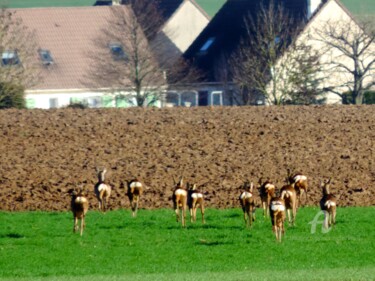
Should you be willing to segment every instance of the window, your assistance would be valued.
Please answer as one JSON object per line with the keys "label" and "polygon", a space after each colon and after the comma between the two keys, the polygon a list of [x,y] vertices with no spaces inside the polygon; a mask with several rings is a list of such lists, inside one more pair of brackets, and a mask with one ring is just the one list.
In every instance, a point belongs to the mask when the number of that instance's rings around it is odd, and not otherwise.
{"label": "window", "polygon": [[49,101],[49,107],[52,108],[58,108],[58,98],[50,98]]}
{"label": "window", "polygon": [[90,108],[97,108],[102,107],[102,98],[100,97],[88,97],[86,100],[86,102]]}
{"label": "window", "polygon": [[17,51],[15,51],[7,50],[2,53],[2,65],[5,66],[18,65],[20,62],[18,56]]}
{"label": "window", "polygon": [[197,106],[198,102],[198,93],[194,91],[190,91],[192,92],[185,92],[181,93],[181,105],[184,106],[188,107],[193,106]]}
{"label": "window", "polygon": [[121,44],[115,43],[111,44],[109,46],[112,56],[115,61],[125,60],[126,62],[128,59],[128,58]]}
{"label": "window", "polygon": [[174,92],[168,92],[166,96],[166,101],[167,105],[165,106],[169,107],[178,106],[180,105],[180,98],[178,93]]}
{"label": "window", "polygon": [[212,37],[208,39],[202,46],[199,51],[199,53],[206,53],[207,51],[211,46],[215,40],[215,39],[216,38]]}
{"label": "window", "polygon": [[212,99],[211,105],[212,104],[214,106],[219,106],[223,105],[222,98],[222,92],[220,91],[216,91],[211,93]]}
{"label": "window", "polygon": [[53,59],[49,50],[42,49],[41,48],[38,52],[41,60],[44,65],[50,65],[54,63]]}

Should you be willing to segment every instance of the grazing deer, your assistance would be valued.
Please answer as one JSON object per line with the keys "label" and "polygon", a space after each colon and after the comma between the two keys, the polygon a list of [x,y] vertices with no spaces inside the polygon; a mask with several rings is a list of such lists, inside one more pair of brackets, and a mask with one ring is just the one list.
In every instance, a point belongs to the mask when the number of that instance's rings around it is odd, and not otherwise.
{"label": "grazing deer", "polygon": [[107,209],[108,200],[111,194],[111,189],[110,185],[106,184],[105,181],[105,175],[107,171],[106,169],[100,169],[96,168],[96,170],[98,174],[98,181],[95,186],[95,193],[97,198],[99,202],[99,210],[103,212],[105,212]]}
{"label": "grazing deer", "polygon": [[330,193],[330,187],[331,177],[330,179],[324,182],[321,181],[321,185],[323,196],[321,200],[320,201],[320,205],[321,209],[324,213],[325,217],[324,222],[324,226],[327,230],[330,226],[335,224],[337,202],[335,196]]}
{"label": "grazing deer", "polygon": [[128,188],[127,193],[128,198],[129,196],[130,203],[132,210],[132,216],[135,217],[136,217],[138,208],[139,201],[139,197],[142,195],[143,191],[143,186],[141,182],[137,179],[135,179],[128,182],[127,183]]}
{"label": "grazing deer", "polygon": [[188,197],[187,202],[190,212],[190,219],[191,223],[196,221],[196,216],[197,208],[199,205],[200,209],[202,218],[202,223],[204,224],[205,223],[204,214],[204,201],[203,192],[199,191],[196,186],[196,184],[191,185],[193,186],[188,185]]}
{"label": "grazing deer", "polygon": [[244,215],[245,226],[252,226],[252,222],[255,221],[255,205],[253,193],[253,186],[254,186],[252,182],[250,184],[247,180],[247,182],[245,182],[243,188],[244,190],[239,197],[240,202]]}
{"label": "grazing deer", "polygon": [[301,201],[300,202],[301,196],[304,192],[305,194],[305,205],[307,201],[307,192],[308,186],[307,181],[307,177],[301,173],[297,173],[293,175],[292,176],[289,169],[287,169],[287,175],[289,184],[294,184],[294,187],[296,191],[298,203],[297,202],[297,206]]}
{"label": "grazing deer", "polygon": [[[280,191],[280,198],[285,201],[285,205],[287,212],[289,224],[290,225],[294,226],[297,212],[297,195],[296,191],[294,187],[294,183],[292,184],[288,184],[282,187]],[[292,211],[292,216],[290,212],[290,211]]]}
{"label": "grazing deer", "polygon": [[84,228],[85,228],[85,223],[84,221],[86,213],[87,213],[89,204],[84,191],[81,189],[77,190],[79,191],[73,190],[70,191],[72,197],[71,204],[71,209],[73,213],[74,219],[74,223],[73,232],[76,232],[79,228],[78,224],[78,220],[81,220],[80,231],[80,235],[82,236]]}
{"label": "grazing deer", "polygon": [[176,214],[176,221],[179,222],[180,218],[180,209],[181,211],[181,217],[182,227],[186,227],[186,218],[187,200],[187,196],[188,194],[186,189],[183,185],[183,179],[182,176],[177,184],[175,182],[175,187],[174,189],[172,198],[175,212]]}
{"label": "grazing deer", "polygon": [[275,234],[276,238],[277,241],[281,242],[282,238],[282,237],[285,233],[284,225],[285,217],[285,204],[284,200],[279,197],[273,197],[270,202],[270,207],[269,207],[272,225],[272,229]]}
{"label": "grazing deer", "polygon": [[259,179],[259,183],[260,187],[259,192],[260,190],[260,196],[262,204],[263,209],[263,213],[264,217],[269,216],[269,206],[271,198],[274,197],[275,191],[275,186],[270,180],[266,180],[263,184],[262,181],[262,179]]}

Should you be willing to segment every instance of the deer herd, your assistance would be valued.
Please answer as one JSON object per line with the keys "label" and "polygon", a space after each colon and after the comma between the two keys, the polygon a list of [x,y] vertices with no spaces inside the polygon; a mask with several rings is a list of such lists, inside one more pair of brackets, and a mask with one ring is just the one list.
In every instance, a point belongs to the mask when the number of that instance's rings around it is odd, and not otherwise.
{"label": "deer herd", "polygon": [[[278,191],[274,183],[269,179],[265,181],[259,178],[258,185],[259,195],[264,218],[270,217],[273,231],[277,239],[280,243],[285,232],[284,223],[287,217],[290,226],[294,226],[296,222],[296,218],[298,207],[301,201],[301,196],[305,193],[305,203],[307,200],[307,194],[308,188],[307,177],[301,173],[292,174],[287,169],[287,176],[285,180],[285,184]],[[186,227],[186,215],[188,207],[190,214],[190,222],[195,223],[197,210],[200,209],[201,219],[203,224],[205,223],[204,210],[204,195],[203,191],[198,189],[197,184],[184,183],[182,175],[178,181],[173,177],[174,184],[172,198],[177,223],[181,221],[182,227]],[[88,192],[85,192],[81,186],[78,190],[70,190],[71,198],[71,209],[73,213],[74,221],[73,233],[80,229],[81,236],[85,227],[85,216],[88,210],[89,204],[87,197]],[[238,199],[243,212],[243,216],[246,227],[252,227],[255,220],[256,198],[254,191],[254,183],[247,180],[240,188],[242,189]],[[323,227],[328,228],[335,224],[336,210],[337,201],[334,195],[330,193],[330,188],[331,178],[320,182],[320,187],[322,191],[322,197],[320,201],[320,207],[325,216],[324,220]],[[112,189],[110,185],[105,182],[106,169],[97,169],[98,182],[94,185],[94,191],[99,204],[99,210],[104,213],[108,208],[108,202]],[[140,198],[143,192],[144,186],[137,178],[126,182],[127,189],[127,193],[132,211],[132,217],[136,217]],[[78,220],[82,221],[78,227]]]}

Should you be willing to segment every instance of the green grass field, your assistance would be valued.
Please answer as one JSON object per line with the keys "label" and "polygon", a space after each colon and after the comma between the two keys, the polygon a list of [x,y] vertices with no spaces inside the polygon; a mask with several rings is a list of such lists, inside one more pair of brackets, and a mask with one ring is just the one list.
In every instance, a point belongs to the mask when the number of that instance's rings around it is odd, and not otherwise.
{"label": "green grass field", "polygon": [[[175,221],[173,210],[140,210],[137,218],[133,219],[129,210],[112,211],[104,214],[89,210],[86,221],[87,226],[82,237],[77,233],[72,233],[72,216],[70,212],[0,212],[0,280],[175,280],[375,280],[375,240],[374,207],[358,208],[338,208],[337,226],[327,233],[322,233],[321,224],[317,224],[314,234],[313,224],[309,224],[319,212],[319,208],[301,208],[297,215],[297,227],[286,227],[286,234],[282,243],[277,243],[271,229],[270,221],[263,218],[261,210],[257,210],[257,219],[252,229],[245,228],[241,209],[230,209],[224,210],[206,209],[207,224],[203,225],[198,221],[194,224],[189,223],[187,228],[183,229]],[[323,216],[319,216],[317,221],[322,221]]]}

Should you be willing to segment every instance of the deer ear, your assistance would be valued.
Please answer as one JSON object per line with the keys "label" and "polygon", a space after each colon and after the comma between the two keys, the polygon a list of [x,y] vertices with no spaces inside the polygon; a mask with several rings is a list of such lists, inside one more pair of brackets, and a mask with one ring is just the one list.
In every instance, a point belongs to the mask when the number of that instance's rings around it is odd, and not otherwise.
{"label": "deer ear", "polygon": [[252,181],[250,184],[250,192],[253,192],[253,189],[254,185]]}

